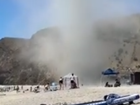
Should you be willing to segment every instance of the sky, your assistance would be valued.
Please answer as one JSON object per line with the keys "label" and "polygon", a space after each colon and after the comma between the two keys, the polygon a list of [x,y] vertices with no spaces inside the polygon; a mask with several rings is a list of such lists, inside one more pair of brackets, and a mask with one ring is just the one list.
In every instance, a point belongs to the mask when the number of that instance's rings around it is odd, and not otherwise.
{"label": "sky", "polygon": [[[7,37],[14,37],[29,38],[35,33],[39,30],[45,28],[52,26],[54,26],[56,22],[55,21],[58,15],[61,15],[59,14],[53,13],[53,4],[57,5],[56,2],[56,0],[0,0],[0,38]],[[95,9],[96,11],[96,18],[102,17],[103,19],[106,15],[109,16],[114,16],[114,14],[119,13],[117,14],[129,15],[133,14],[138,13],[140,12],[140,0],[92,0],[94,1],[90,9],[94,9],[93,12],[93,17],[95,17]],[[66,4],[65,3],[63,9],[67,9],[68,1],[66,6]],[[98,1],[98,5],[94,5],[96,4],[95,1]],[[110,5],[110,7],[105,7],[108,6],[108,2]],[[86,0],[87,2],[90,0]],[[69,0],[64,0],[67,1]]]}

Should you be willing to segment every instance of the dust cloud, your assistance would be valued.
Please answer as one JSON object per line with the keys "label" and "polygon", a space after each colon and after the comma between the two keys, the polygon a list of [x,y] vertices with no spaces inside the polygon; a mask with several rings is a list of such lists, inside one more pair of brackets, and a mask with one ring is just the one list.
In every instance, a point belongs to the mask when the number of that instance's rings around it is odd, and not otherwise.
{"label": "dust cloud", "polygon": [[49,23],[52,28],[52,30],[48,33],[46,37],[41,35],[39,40],[37,37],[34,41],[34,42],[38,43],[39,47],[37,50],[33,49],[31,50],[37,54],[33,57],[36,61],[40,60],[41,64],[42,63],[49,65],[50,65],[51,70],[52,69],[60,76],[73,72],[74,73],[80,77],[82,82],[85,83],[89,84],[94,83],[98,83],[100,79],[101,73],[102,70],[107,68],[108,63],[106,62],[110,53],[109,49],[106,49],[104,43],[100,42],[97,38],[97,34],[96,32],[94,23],[99,20],[104,19],[122,16],[125,16],[128,12],[130,8],[122,1],[99,0],[52,0],[49,5],[47,9],[49,12],[50,18]]}

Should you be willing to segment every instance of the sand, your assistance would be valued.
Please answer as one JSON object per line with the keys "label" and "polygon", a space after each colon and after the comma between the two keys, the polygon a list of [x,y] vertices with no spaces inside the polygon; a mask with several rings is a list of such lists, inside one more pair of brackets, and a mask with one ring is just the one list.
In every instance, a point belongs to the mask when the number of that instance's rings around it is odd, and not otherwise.
{"label": "sand", "polygon": [[[6,96],[0,96],[0,105],[31,105],[50,104],[63,103],[65,102],[69,104],[70,102],[71,104],[74,103],[85,102],[98,100],[102,100],[104,95],[111,93],[116,93],[122,95],[133,94],[138,93],[136,94],[140,94],[140,86],[129,86],[113,88],[114,87],[109,88],[101,87],[95,87],[89,86],[91,87],[83,87],[79,89],[69,90],[61,90],[53,92],[43,92],[43,91],[39,93],[32,93],[28,92],[24,93],[20,92],[20,93],[13,92],[9,92],[1,93],[0,94],[6,94]],[[139,99],[138,101],[140,101]]]}

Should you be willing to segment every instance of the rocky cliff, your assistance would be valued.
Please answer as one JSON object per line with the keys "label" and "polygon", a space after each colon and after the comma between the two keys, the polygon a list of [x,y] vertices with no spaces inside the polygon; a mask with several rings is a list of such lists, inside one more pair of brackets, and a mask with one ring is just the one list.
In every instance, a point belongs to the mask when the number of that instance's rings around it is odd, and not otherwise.
{"label": "rocky cliff", "polygon": [[45,63],[41,63],[41,61],[36,58],[35,59],[36,53],[36,52],[40,47],[38,42],[41,42],[39,41],[42,37],[43,34],[43,38],[47,38],[48,33],[49,35],[48,29],[45,30],[42,30],[37,33],[31,37],[31,39],[10,38],[7,37],[0,40],[0,84],[39,84],[37,83],[42,84],[53,81],[55,79],[53,76],[53,75],[50,70]]}

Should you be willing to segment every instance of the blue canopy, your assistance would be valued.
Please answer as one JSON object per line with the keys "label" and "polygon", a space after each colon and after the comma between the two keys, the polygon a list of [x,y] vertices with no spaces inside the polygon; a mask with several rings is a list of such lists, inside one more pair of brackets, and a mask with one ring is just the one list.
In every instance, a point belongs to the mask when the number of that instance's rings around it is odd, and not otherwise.
{"label": "blue canopy", "polygon": [[109,69],[106,70],[102,72],[102,75],[116,75],[120,73],[116,71],[109,68]]}

